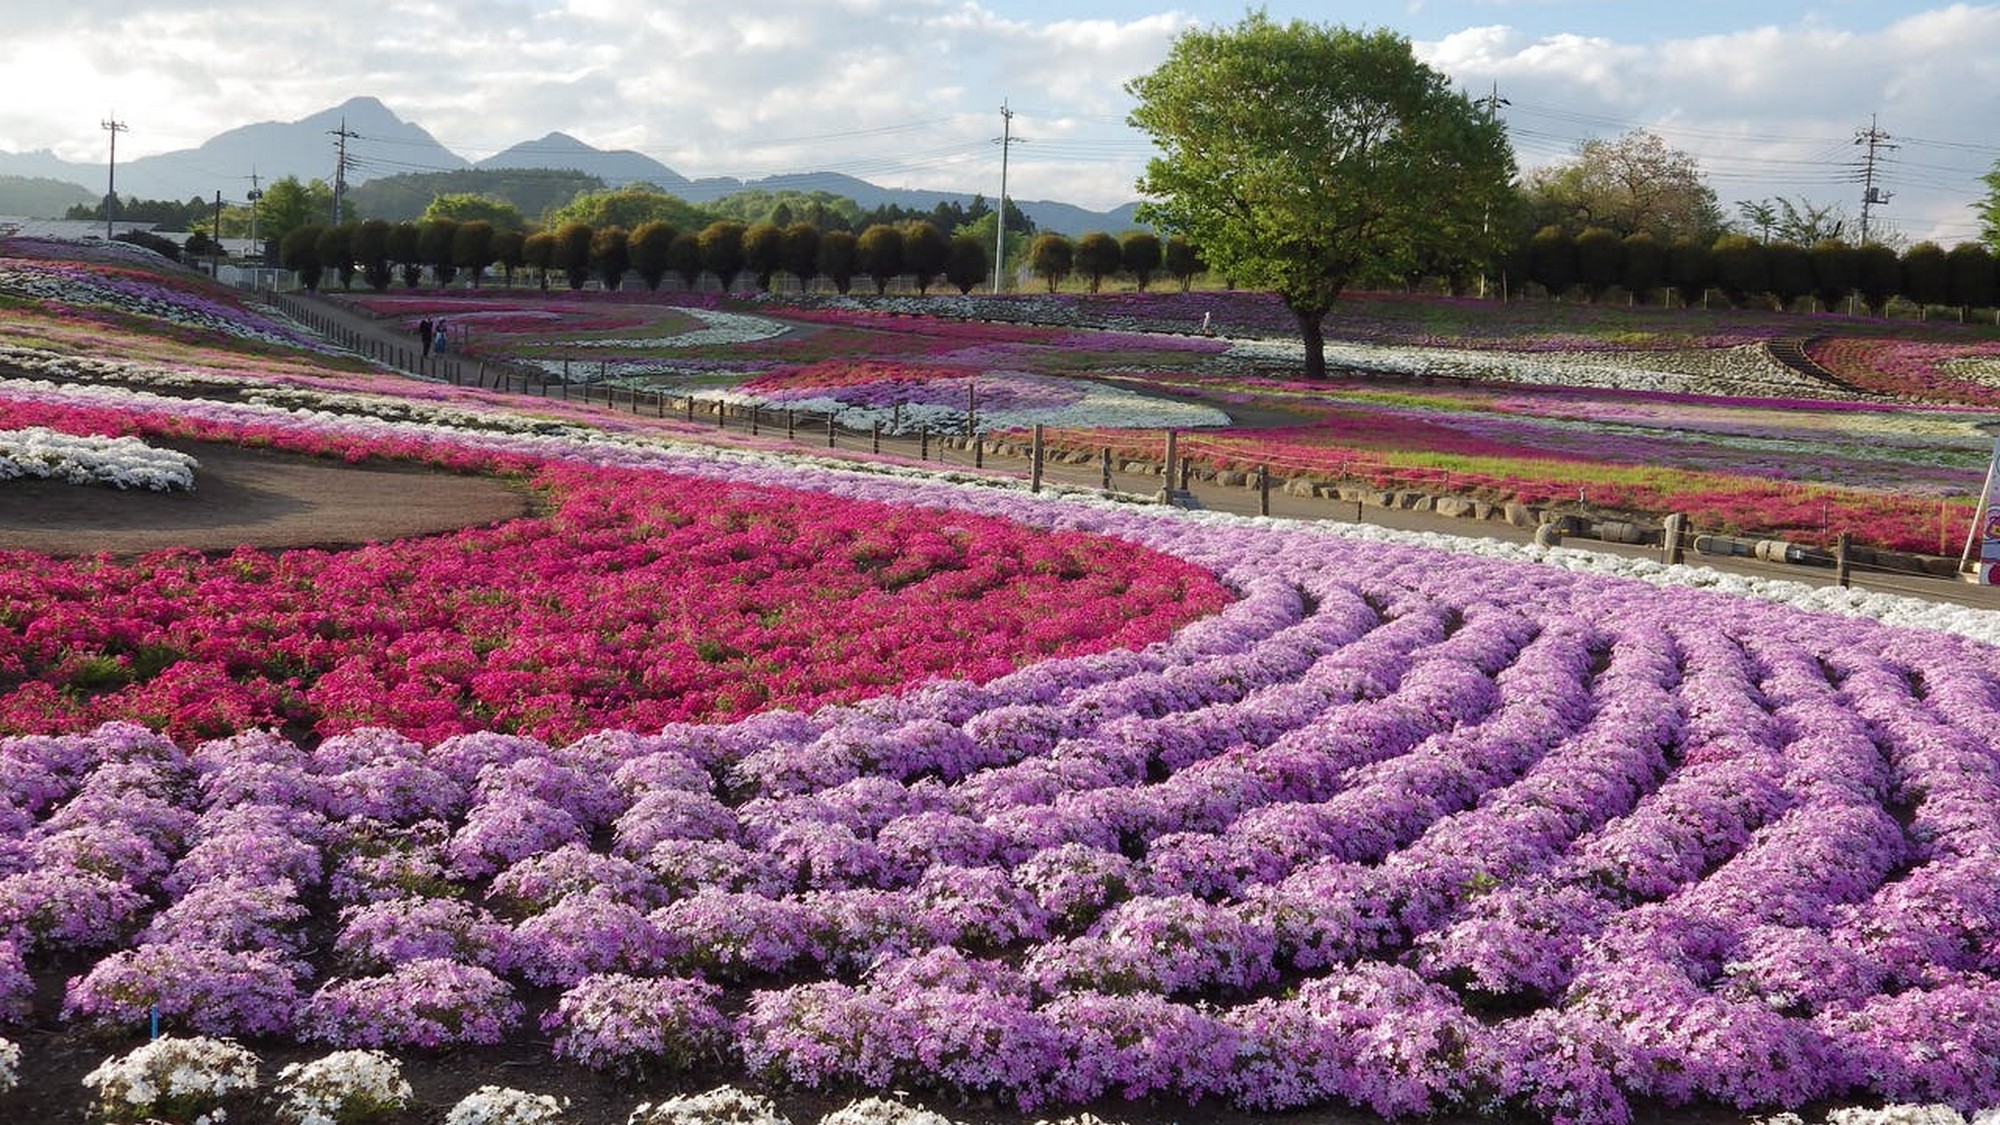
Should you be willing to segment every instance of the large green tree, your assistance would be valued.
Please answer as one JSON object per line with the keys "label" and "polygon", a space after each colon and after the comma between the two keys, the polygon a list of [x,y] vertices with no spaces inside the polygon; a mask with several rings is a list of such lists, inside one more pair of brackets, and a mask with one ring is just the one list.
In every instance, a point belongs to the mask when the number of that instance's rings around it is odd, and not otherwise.
{"label": "large green tree", "polygon": [[1508,206],[1515,163],[1502,126],[1413,55],[1408,39],[1386,31],[1363,32],[1296,21],[1280,25],[1259,11],[1232,27],[1190,30],[1176,39],[1164,64],[1126,86],[1138,103],[1129,120],[1151,135],[1163,154],[1150,161],[1138,187],[1146,197],[1139,218],[1199,244],[1211,266],[1241,285],[1272,289],[1295,315],[1304,341],[1308,376],[1325,377],[1323,320],[1349,282],[1371,273],[1402,275],[1409,263],[1444,249],[1486,257],[1499,251],[1499,232],[1488,219]]}
{"label": "large green tree", "polygon": [[309,184],[302,182],[295,176],[288,176],[274,182],[263,190],[262,198],[258,202],[259,236],[281,243],[290,232],[301,227],[321,225],[331,210],[332,191],[324,182],[316,179]]}
{"label": "large green tree", "polygon": [[1667,145],[1658,135],[1641,129],[1614,140],[1594,139],[1582,142],[1572,160],[1547,166],[1529,176],[1523,190],[1526,206],[1536,226],[1554,224],[1576,235],[1588,227],[1607,227],[1622,236],[1644,230],[1665,241],[1684,235],[1710,240],[1718,236],[1725,224],[1713,190],[1707,185],[1693,156]]}
{"label": "large green tree", "polygon": [[434,197],[422,215],[421,220],[449,219],[461,224],[479,221],[486,221],[492,230],[523,230],[526,224],[521,212],[513,203],[487,195],[460,192],[440,194]]}
{"label": "large green tree", "polygon": [[681,230],[698,230],[712,220],[708,214],[687,201],[650,185],[632,184],[618,189],[580,193],[568,203],[543,213],[542,224],[545,228],[556,229],[567,223],[575,222],[594,227],[616,225],[629,230],[650,221],[668,222]]}

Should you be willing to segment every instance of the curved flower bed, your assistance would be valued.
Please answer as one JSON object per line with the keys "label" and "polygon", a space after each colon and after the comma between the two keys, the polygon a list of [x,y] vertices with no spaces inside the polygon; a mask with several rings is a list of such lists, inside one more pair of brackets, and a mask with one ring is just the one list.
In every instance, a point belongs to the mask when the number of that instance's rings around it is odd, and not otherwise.
{"label": "curved flower bed", "polygon": [[[1389,1116],[1468,1110],[1619,1123],[1639,1104],[1792,1107],[1829,1098],[1939,1099],[1967,1109],[2000,1101],[2000,875],[1991,731],[2000,723],[2000,654],[1983,642],[1789,606],[1306,528],[1033,499],[1018,493],[794,467],[788,475],[843,501],[1113,535],[1221,574],[1242,598],[1161,643],[1036,663],[983,683],[955,679],[860,703],[552,740],[478,732],[433,741],[356,728],[311,745],[260,731],[182,744],[129,724],[0,744],[0,1010],[32,1003],[23,968],[80,957],[62,1012],[80,1025],[130,1026],[156,1007],[166,1026],[207,1034],[287,1034],[337,1047],[479,1044],[538,1029],[584,1066],[668,1068],[719,1053],[762,1079],[826,1088],[938,1089],[1034,1107],[1158,1093],[1269,1110],[1342,1102]],[[756,464],[606,448],[591,455],[642,472],[756,478]]]}
{"label": "curved flower bed", "polygon": [[1228,415],[1216,407],[1149,396],[1095,381],[1043,376],[1024,371],[884,362],[829,361],[752,376],[729,391],[708,394],[728,401],[835,414],[846,425],[860,429],[879,424],[885,432],[912,433],[926,427],[934,431],[962,431],[970,424],[983,431],[1045,425],[1093,424],[1125,429],[1227,426]]}
{"label": "curved flower bed", "polygon": [[192,275],[175,275],[143,260],[132,262],[115,253],[87,261],[76,260],[78,249],[70,244],[38,244],[32,240],[8,239],[0,263],[0,298],[32,302],[91,319],[116,323],[145,322],[191,336],[220,336],[237,341],[311,351],[322,346],[308,335],[250,309],[230,291]]}
{"label": "curved flower bed", "polygon": [[[429,740],[486,728],[563,738],[609,725],[652,727],[671,721],[736,718],[768,706],[802,707],[854,699],[941,674],[986,680],[1028,659],[1143,643],[1222,604],[1227,594],[1200,570],[1099,536],[1041,533],[998,519],[837,500],[761,484],[692,479],[642,467],[552,459],[494,447],[460,450],[453,467],[527,474],[550,514],[445,536],[338,552],[241,550],[223,561],[175,551],[124,562],[7,556],[0,587],[13,633],[0,652],[8,680],[0,695],[0,731],[45,733],[85,728],[110,718],[139,718],[184,737],[269,725],[325,734],[367,725],[392,727]],[[414,427],[377,426],[374,433],[326,428],[315,447],[352,458],[427,456]],[[211,407],[176,424],[200,437],[299,447],[283,430],[227,420],[232,412]],[[0,417],[25,415],[86,428],[98,411],[17,402],[0,405]]]}

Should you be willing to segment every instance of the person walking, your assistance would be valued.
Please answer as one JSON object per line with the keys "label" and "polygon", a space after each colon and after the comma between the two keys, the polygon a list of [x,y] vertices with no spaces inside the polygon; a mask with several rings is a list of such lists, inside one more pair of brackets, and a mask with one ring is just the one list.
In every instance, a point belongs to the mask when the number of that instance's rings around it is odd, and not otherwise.
{"label": "person walking", "polygon": [[417,330],[420,340],[423,356],[428,357],[432,351],[435,329],[433,322],[426,316],[418,323]]}

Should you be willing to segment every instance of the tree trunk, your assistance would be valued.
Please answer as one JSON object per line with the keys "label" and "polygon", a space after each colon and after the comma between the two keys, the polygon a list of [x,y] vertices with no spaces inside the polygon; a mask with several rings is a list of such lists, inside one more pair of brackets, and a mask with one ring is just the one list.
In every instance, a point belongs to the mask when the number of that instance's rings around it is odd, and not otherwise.
{"label": "tree trunk", "polygon": [[1324,380],[1327,376],[1323,322],[1327,310],[1312,310],[1294,309],[1304,346],[1305,374],[1308,379]]}

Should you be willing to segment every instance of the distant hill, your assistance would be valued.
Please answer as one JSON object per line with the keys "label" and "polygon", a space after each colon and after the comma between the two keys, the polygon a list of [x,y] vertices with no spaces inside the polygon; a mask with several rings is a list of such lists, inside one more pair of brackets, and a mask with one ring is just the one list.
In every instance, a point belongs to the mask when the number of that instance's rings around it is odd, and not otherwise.
{"label": "distant hill", "polygon": [[0,175],[0,214],[40,219],[60,219],[73,205],[93,206],[99,201],[97,196],[79,185],[52,178],[11,175]]}
{"label": "distant hill", "polygon": [[478,162],[476,167],[483,171],[506,169],[541,169],[577,171],[602,181],[602,185],[615,188],[631,183],[649,183],[682,198],[696,201],[687,191],[690,181],[658,161],[631,150],[601,151],[563,133],[554,132],[536,141],[519,144]]}
{"label": "distant hill", "polygon": [[472,194],[488,196],[510,202],[531,222],[551,207],[567,203],[583,191],[601,190],[608,185],[601,178],[581,171],[532,168],[494,168],[431,173],[410,173],[376,178],[349,190],[348,197],[357,214],[397,222],[419,219],[436,196],[446,194]]}
{"label": "distant hill", "polygon": [[[888,203],[927,211],[941,202],[971,203],[969,193],[882,187],[839,172],[793,172],[746,181],[728,177],[688,178],[648,156],[628,150],[602,151],[559,131],[513,146],[474,164],[446,148],[422,128],[403,120],[375,97],[358,97],[294,122],[264,122],[226,131],[195,148],[119,161],[115,179],[120,197],[165,200],[209,199],[219,191],[226,200],[243,200],[254,172],[261,184],[289,175],[305,180],[335,180],[337,130],[350,132],[346,179],[357,210],[383,218],[413,217],[410,200],[428,184],[484,182],[510,184],[508,192],[490,192],[513,200],[532,219],[547,205],[515,199],[514,190],[531,195],[552,181],[463,181],[455,174],[529,170],[578,172],[611,188],[642,181],[699,204],[745,189],[823,191],[853,199],[866,211]],[[0,152],[0,177],[46,179],[73,186],[87,204],[97,200],[107,176],[104,165],[63,161],[47,151],[20,154]],[[1014,200],[1039,228],[1074,235],[1097,229],[1115,233],[1131,227],[1133,203],[1102,213],[1061,202]],[[365,189],[382,180],[393,180],[371,195]],[[436,190],[477,191],[486,189],[454,186]]]}

